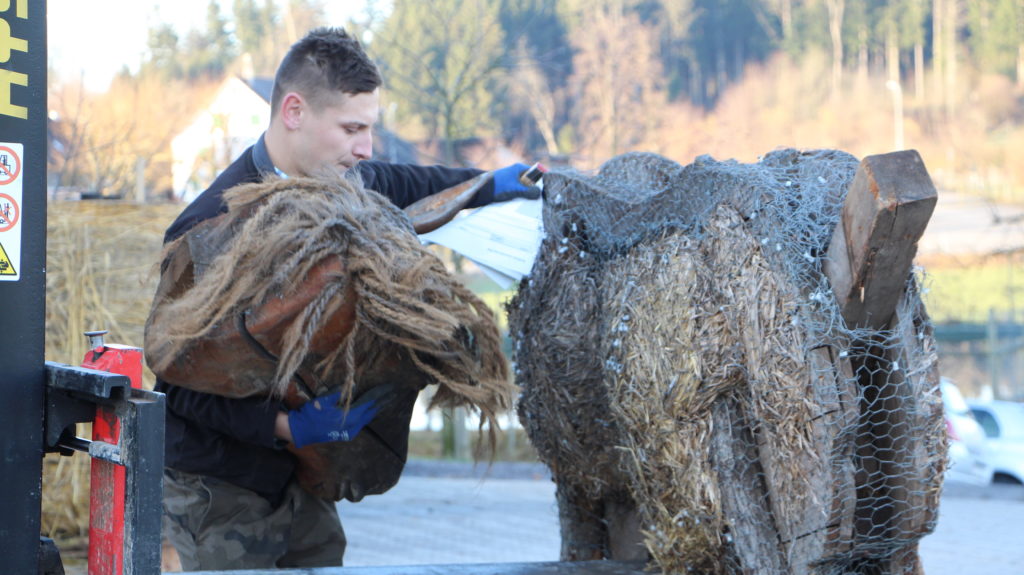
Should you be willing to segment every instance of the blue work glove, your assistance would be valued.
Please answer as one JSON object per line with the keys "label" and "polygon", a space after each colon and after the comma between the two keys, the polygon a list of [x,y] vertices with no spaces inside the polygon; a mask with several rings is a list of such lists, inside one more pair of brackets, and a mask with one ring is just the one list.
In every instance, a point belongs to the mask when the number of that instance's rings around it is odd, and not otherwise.
{"label": "blue work glove", "polygon": [[494,191],[493,198],[495,202],[502,202],[518,198],[538,199],[542,193],[538,186],[527,186],[520,181],[520,176],[530,168],[521,162],[493,171]]}
{"label": "blue work glove", "polygon": [[341,395],[340,391],[316,398],[308,402],[298,409],[289,412],[288,419],[294,445],[299,448],[311,444],[338,441],[351,441],[375,416],[379,410],[378,399],[384,394],[391,390],[391,385],[376,387],[365,393],[346,410],[339,407]]}

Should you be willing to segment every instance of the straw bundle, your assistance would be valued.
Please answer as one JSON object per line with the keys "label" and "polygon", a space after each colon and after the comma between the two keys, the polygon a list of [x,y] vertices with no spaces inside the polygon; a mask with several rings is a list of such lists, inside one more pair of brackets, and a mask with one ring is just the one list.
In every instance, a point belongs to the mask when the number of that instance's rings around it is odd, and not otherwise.
{"label": "straw bundle", "polygon": [[730,355],[733,349],[713,346],[729,341],[723,331],[728,329],[712,295],[699,253],[695,251],[686,237],[671,233],[657,241],[636,246],[627,256],[610,262],[605,288],[608,298],[612,337],[605,354],[609,358],[612,414],[623,424],[628,476],[639,480],[631,490],[645,518],[661,518],[646,531],[646,544],[658,564],[667,565],[673,556],[686,556],[702,571],[715,562],[721,534],[720,499],[709,457],[702,456],[713,427],[707,407],[720,393],[733,386],[739,379],[730,367],[735,361],[702,362],[704,352],[713,356]]}
{"label": "straw bundle", "polygon": [[[106,341],[141,347],[148,305],[158,280],[158,265],[164,230],[181,210],[181,205],[142,205],[105,201],[101,202],[55,202],[48,205],[47,248],[47,316],[46,359],[75,364],[85,355],[87,340],[82,334],[86,330],[107,329]],[[147,373],[147,381],[152,383],[152,375]]]}
{"label": "straw bundle", "polygon": [[[558,488],[564,559],[649,556],[664,573],[843,573],[871,569],[884,573],[933,527],[944,456],[934,348],[921,301],[910,277],[892,331],[869,332],[846,329],[819,265],[857,161],[839,152],[802,153],[784,149],[751,166],[702,158],[685,168],[653,156],[632,154],[611,160],[594,176],[566,172],[546,175],[545,242],[530,278],[510,306],[510,330],[516,341],[517,378],[523,390],[519,414],[542,459],[551,466]],[[642,547],[625,545],[631,521],[640,527]]]}

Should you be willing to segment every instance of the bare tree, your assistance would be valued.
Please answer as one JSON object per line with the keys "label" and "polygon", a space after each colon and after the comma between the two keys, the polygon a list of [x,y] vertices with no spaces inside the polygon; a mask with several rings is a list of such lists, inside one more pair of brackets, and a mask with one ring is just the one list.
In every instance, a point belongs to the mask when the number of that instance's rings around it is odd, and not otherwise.
{"label": "bare tree", "polygon": [[534,59],[529,56],[521,41],[517,51],[516,62],[510,82],[510,91],[515,101],[522,103],[533,119],[542,138],[549,156],[556,156],[560,154],[555,125],[556,119],[557,107],[555,94],[549,85],[547,78]]}
{"label": "bare tree", "polygon": [[925,83],[924,74],[925,70],[924,53],[925,28],[924,27],[925,15],[927,8],[927,0],[909,0],[908,9],[906,13],[905,28],[908,33],[913,49],[913,57],[915,97],[918,103],[924,104],[925,99]]}
{"label": "bare tree", "polygon": [[140,184],[138,174],[140,166],[144,166],[142,185],[151,190],[170,188],[169,145],[172,138],[183,129],[191,119],[191,113],[212,91],[212,83],[190,83],[180,80],[170,80],[159,74],[145,74],[138,78],[117,77],[106,93],[95,94],[84,91],[79,82],[55,82],[50,89],[50,103],[57,119],[54,129],[59,132],[64,152],[51,166],[58,185],[110,196],[127,196]]}
{"label": "bare tree", "polygon": [[663,74],[662,66],[656,55],[657,35],[653,28],[641,22],[636,14],[628,13],[618,4],[588,11],[584,14],[586,34],[576,35],[573,40],[576,53],[574,60],[574,75],[571,83],[577,100],[576,111],[577,134],[587,134],[587,141],[579,141],[580,147],[597,152],[615,155],[635,146],[643,140],[648,129],[656,126],[655,113],[665,104],[665,96],[661,81]]}
{"label": "bare tree", "polygon": [[944,45],[943,52],[945,59],[943,67],[944,71],[944,104],[947,120],[952,120],[955,112],[956,87],[958,68],[958,46],[957,35],[960,24],[962,7],[959,0],[944,0],[944,13],[942,17],[944,21],[944,31],[942,39]]}
{"label": "bare tree", "polygon": [[826,6],[828,10],[828,24],[832,47],[832,88],[833,98],[837,98],[841,89],[844,52],[842,34],[843,22],[845,7],[845,0],[825,0]]}
{"label": "bare tree", "polygon": [[414,2],[396,1],[392,15],[374,36],[374,51],[381,59],[386,84],[399,105],[398,116],[400,120],[414,120],[420,122],[429,137],[443,139],[446,162],[454,162],[454,140],[494,130],[498,122],[491,116],[492,90],[496,85],[498,73],[506,65],[502,49],[503,33],[498,16],[498,4],[484,0],[419,0]]}

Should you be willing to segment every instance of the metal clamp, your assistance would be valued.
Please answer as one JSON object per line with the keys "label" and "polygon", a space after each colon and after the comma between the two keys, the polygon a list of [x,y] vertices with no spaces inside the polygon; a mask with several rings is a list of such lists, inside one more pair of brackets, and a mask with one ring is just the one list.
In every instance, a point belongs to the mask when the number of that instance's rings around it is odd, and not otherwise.
{"label": "metal clamp", "polygon": [[129,376],[47,361],[45,365],[47,385],[46,402],[45,451],[71,455],[73,451],[89,452],[91,441],[75,436],[75,424],[93,422],[97,405],[115,405],[125,401],[126,391],[132,389]]}

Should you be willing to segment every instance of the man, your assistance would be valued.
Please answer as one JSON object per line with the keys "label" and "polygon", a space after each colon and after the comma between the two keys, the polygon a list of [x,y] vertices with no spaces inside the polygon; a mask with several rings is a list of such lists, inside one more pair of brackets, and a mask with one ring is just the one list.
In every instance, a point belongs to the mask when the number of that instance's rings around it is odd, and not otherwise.
{"label": "man", "polygon": [[[334,504],[303,492],[294,479],[295,459],[285,446],[351,439],[376,415],[375,400],[356,401],[347,412],[337,407],[337,396],[327,396],[290,412],[263,397],[233,399],[194,391],[158,380],[156,389],[167,395],[165,501],[165,532],[178,551],[184,570],[330,566],[341,565],[346,541]],[[166,230],[165,243],[176,239],[200,222],[225,212],[221,193],[237,184],[258,181],[271,174],[279,177],[335,175],[355,171],[366,188],[379,192],[401,207],[479,175],[480,170],[388,164],[372,161],[372,127],[378,115],[380,75],[357,41],[340,29],[315,29],[291,48],[278,69],[272,94],[271,124],[258,142],[241,154]],[[495,171],[493,180],[478,192],[470,207],[521,197],[537,197],[539,190],[522,185],[517,178],[528,166],[518,164]]]}

